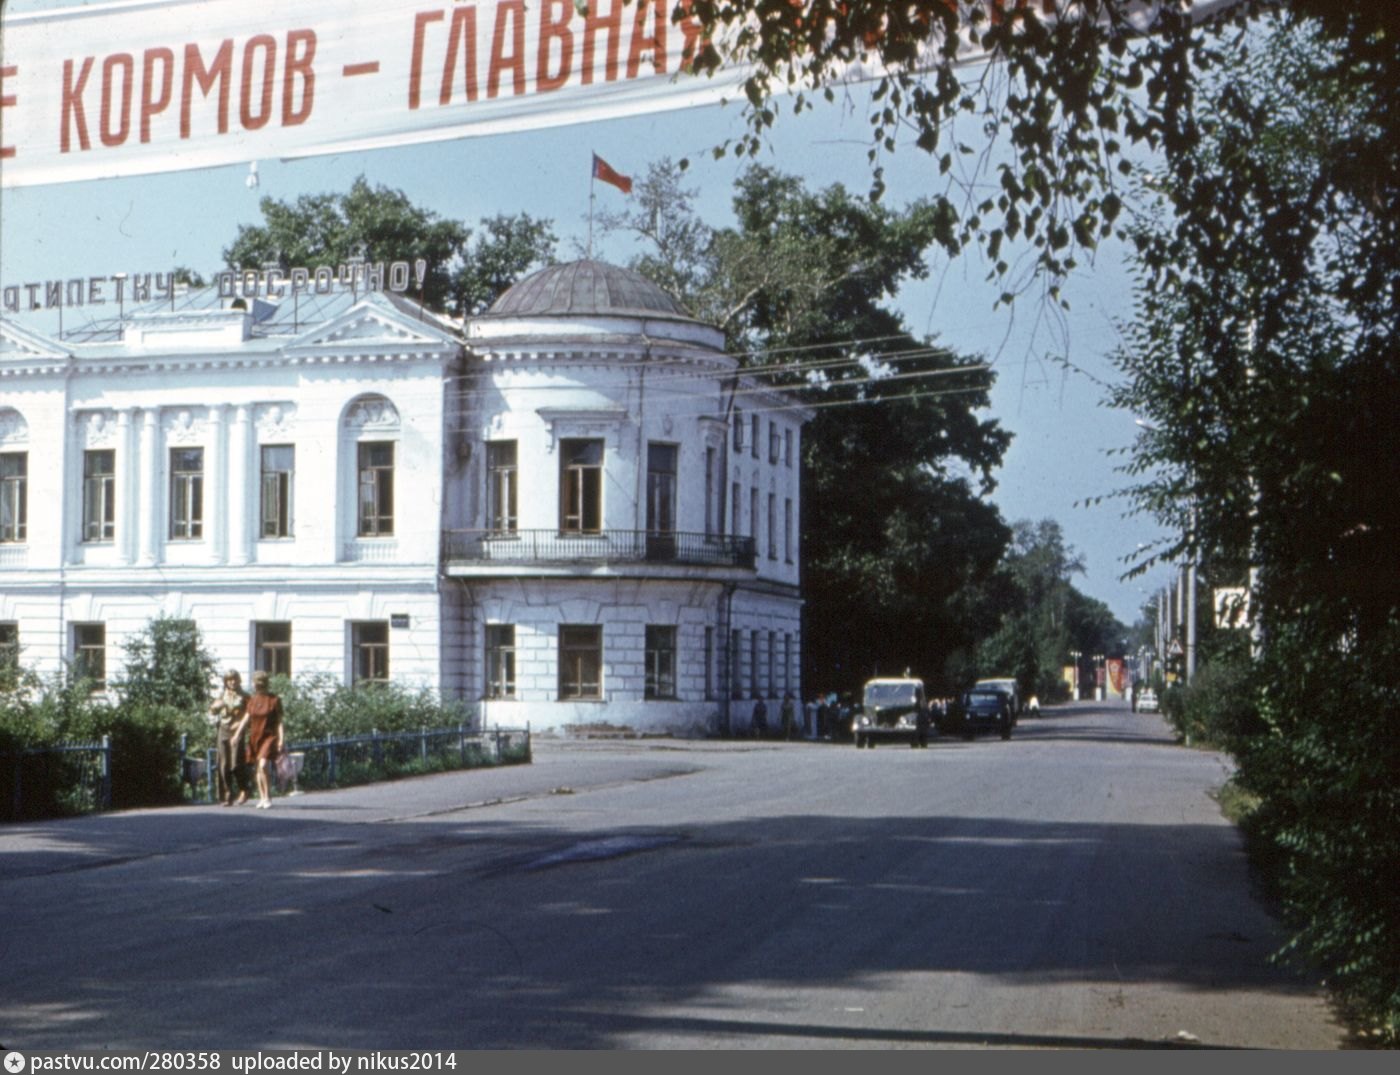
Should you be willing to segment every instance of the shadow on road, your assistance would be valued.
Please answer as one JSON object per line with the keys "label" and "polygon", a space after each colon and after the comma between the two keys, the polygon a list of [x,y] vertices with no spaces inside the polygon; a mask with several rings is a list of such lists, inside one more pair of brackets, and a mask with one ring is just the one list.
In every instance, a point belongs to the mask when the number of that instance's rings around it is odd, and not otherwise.
{"label": "shadow on road", "polygon": [[[794,815],[669,827],[599,825],[586,833],[545,822],[497,820],[484,812],[376,826],[369,842],[363,826],[297,814],[211,817],[212,809],[115,815],[47,829],[42,874],[15,855],[0,856],[6,914],[0,1017],[10,1043],[86,1049],[159,1044],[162,1048],[208,1047],[212,1027],[224,1048],[307,1042],[350,1048],[616,1047],[622,1034],[794,1037],[812,1042],[1144,1047],[1158,1042],[1009,1030],[989,1035],[942,1028],[959,998],[929,995],[926,1030],[884,1029],[855,1016],[806,1011],[789,1022],[748,1016],[745,993],[836,990],[946,972],[1035,989],[1087,980],[1109,990],[1155,982],[1202,992],[1250,990],[1307,997],[1312,991],[1266,964],[1278,940],[1268,916],[1241,895],[1245,868],[1235,832],[1220,825],[1044,822],[991,817]],[[1041,717],[1046,736],[1073,735],[1073,720]]]}

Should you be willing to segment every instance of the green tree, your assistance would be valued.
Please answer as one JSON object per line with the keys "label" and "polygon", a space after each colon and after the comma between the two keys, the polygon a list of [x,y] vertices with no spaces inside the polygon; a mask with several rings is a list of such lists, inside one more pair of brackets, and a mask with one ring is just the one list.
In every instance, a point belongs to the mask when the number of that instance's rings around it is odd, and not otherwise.
{"label": "green tree", "polygon": [[420,299],[432,309],[459,314],[478,313],[529,268],[552,260],[556,240],[550,222],[537,220],[526,214],[500,215],[484,220],[478,235],[460,221],[442,219],[437,213],[414,205],[404,192],[368,182],[363,176],[357,178],[348,192],[301,195],[293,203],[266,197],[260,203],[264,224],[240,226],[234,241],[222,252],[228,266],[240,268],[340,265],[360,255],[368,261],[424,261],[427,266]]}
{"label": "green tree", "polygon": [[1393,284],[1400,274],[1395,205],[1400,194],[1399,93],[1400,40],[1382,32],[1338,42],[1330,23],[1266,22],[1222,52],[1219,77],[1202,79],[1179,124],[1192,134],[1154,186],[1162,207],[1135,232],[1141,278],[1138,318],[1118,359],[1125,379],[1111,401],[1152,420],[1127,467],[1134,501],[1182,534],[1163,556],[1187,554],[1254,581],[1251,596],[1258,632],[1254,668],[1247,674],[1233,664],[1209,671],[1196,693],[1182,698],[1182,715],[1221,736],[1240,760],[1240,783],[1262,801],[1256,825],[1283,857],[1287,906],[1295,929],[1291,949],[1321,965],[1347,1005],[1369,1024],[1400,1037],[1400,908],[1391,896],[1397,880],[1400,749],[1400,578],[1388,566],[1400,535],[1400,367],[1395,348],[1400,322]]}
{"label": "green tree", "polygon": [[148,622],[141,632],[130,637],[124,644],[125,662],[123,674],[115,685],[124,705],[140,708],[166,707],[185,712],[203,712],[215,679],[216,671],[213,658],[204,647],[197,624],[192,620],[160,616]]}

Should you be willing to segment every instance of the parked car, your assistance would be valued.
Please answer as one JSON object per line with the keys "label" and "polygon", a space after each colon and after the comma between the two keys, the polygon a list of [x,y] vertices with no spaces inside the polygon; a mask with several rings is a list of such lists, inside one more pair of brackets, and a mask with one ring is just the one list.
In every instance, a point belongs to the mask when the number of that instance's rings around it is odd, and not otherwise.
{"label": "parked car", "polygon": [[982,731],[996,730],[1004,740],[1010,739],[1013,725],[1012,698],[1006,691],[978,687],[965,693],[953,704],[949,706],[940,731],[969,738]]}
{"label": "parked car", "polygon": [[913,748],[927,746],[930,723],[930,716],[923,681],[916,678],[874,678],[864,685],[862,705],[853,719],[852,732],[857,748],[872,747],[882,741],[908,741]]}
{"label": "parked car", "polygon": [[1147,688],[1142,691],[1138,696],[1137,701],[1137,712],[1158,712],[1159,708],[1158,700],[1154,690]]}

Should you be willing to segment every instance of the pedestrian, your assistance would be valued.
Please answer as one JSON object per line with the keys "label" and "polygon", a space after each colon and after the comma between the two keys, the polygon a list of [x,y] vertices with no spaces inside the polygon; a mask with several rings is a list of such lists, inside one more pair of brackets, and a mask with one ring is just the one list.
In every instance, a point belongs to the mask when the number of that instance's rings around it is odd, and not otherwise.
{"label": "pedestrian", "polygon": [[[224,675],[221,689],[209,708],[210,719],[216,727],[216,793],[222,806],[243,805],[248,799],[251,783],[244,753],[244,742],[241,734],[248,695],[242,688],[240,672],[230,668]],[[235,729],[241,730],[239,735],[234,735]]]}
{"label": "pedestrian", "polygon": [[781,725],[784,739],[789,740],[794,739],[796,732],[795,705],[794,695],[788,691],[784,696],[780,710]]}
{"label": "pedestrian", "polygon": [[[280,698],[268,690],[269,674],[259,669],[253,676],[254,694],[246,701],[244,723],[247,727],[248,748],[256,768],[256,779],[259,798],[257,808],[266,809],[271,808],[271,769],[285,749],[283,712]],[[242,723],[237,732],[242,733]]]}
{"label": "pedestrian", "polygon": [[762,699],[756,696],[751,721],[751,735],[758,738],[763,738],[767,736],[767,707]]}

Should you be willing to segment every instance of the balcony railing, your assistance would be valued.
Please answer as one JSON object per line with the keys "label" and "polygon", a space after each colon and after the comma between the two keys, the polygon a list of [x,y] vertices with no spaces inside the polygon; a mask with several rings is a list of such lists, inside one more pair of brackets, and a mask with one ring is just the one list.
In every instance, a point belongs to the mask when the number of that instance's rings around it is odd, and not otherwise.
{"label": "balcony railing", "polygon": [[448,563],[559,564],[649,563],[754,568],[756,559],[755,543],[751,537],[711,535],[696,533],[613,530],[594,532],[566,532],[555,529],[536,529],[507,532],[479,530],[448,530],[443,533],[443,560]]}

